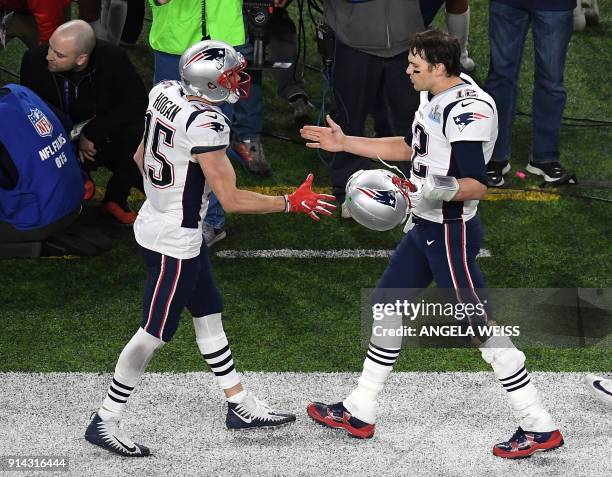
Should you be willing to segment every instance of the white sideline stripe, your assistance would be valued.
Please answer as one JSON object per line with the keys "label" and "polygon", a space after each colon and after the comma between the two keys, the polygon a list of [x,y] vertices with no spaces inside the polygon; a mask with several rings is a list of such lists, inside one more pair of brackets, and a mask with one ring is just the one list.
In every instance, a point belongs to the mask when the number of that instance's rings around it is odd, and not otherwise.
{"label": "white sideline stripe", "polygon": [[[307,249],[303,250],[293,249],[271,249],[269,250],[224,250],[216,252],[216,256],[220,258],[229,259],[285,258],[306,259],[318,258],[331,259],[383,258],[389,258],[395,250],[357,249],[323,250],[317,250]],[[492,256],[489,250],[484,248],[479,251],[478,258],[488,258]]]}
{"label": "white sideline stripe", "polygon": [[537,454],[523,462],[507,461],[494,457],[491,452],[492,444],[509,438],[517,427],[504,391],[491,372],[471,373],[391,373],[379,400],[380,410],[375,437],[367,441],[351,439],[342,432],[326,429],[311,422],[304,410],[309,401],[337,402],[349,393],[356,384],[358,373],[242,373],[245,386],[273,407],[295,413],[298,421],[283,429],[239,432],[228,432],[224,426],[226,408],[222,395],[211,373],[146,373],[130,398],[125,417],[125,430],[135,441],[150,447],[154,456],[143,459],[124,459],[87,443],[83,437],[90,413],[101,404],[112,377],[112,373],[0,373],[0,456],[21,455],[68,456],[70,469],[61,475],[90,476],[250,475],[351,476],[362,475],[479,476],[483,475],[545,477],[557,475],[608,476],[612,438],[611,411],[592,398],[582,382],[582,373],[532,372],[531,377],[564,435],[566,446],[553,452]]}

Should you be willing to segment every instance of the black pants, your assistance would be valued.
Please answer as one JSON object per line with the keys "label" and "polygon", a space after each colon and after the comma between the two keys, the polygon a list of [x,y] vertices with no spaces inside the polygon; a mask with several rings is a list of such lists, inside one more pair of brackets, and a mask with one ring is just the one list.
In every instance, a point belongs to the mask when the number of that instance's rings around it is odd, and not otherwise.
{"label": "black pants", "polygon": [[[410,130],[414,116],[419,104],[419,95],[414,89],[406,73],[407,65],[407,52],[390,58],[379,57],[362,52],[337,42],[333,71],[333,85],[336,109],[334,119],[347,135],[363,136],[365,123],[368,113],[379,109],[377,98],[383,97],[389,113],[389,124],[393,134],[404,136]],[[340,203],[344,201],[346,183],[351,174],[358,170],[371,168],[371,160],[343,152],[334,154],[330,167],[332,191]]]}
{"label": "black pants", "polygon": [[85,169],[90,171],[102,166],[113,172],[107,184],[103,202],[113,201],[122,204],[126,203],[131,187],[144,191],[142,176],[133,158],[135,152],[142,138],[144,125],[135,124],[127,127],[122,131],[114,133],[103,140],[95,143],[96,151],[95,162],[85,161]]}
{"label": "black pants", "polygon": [[128,43],[136,43],[142,31],[144,17],[145,15],[145,4],[144,0],[127,0],[128,5],[127,14],[122,35],[121,40]]}
{"label": "black pants", "polygon": [[54,222],[46,226],[37,229],[25,230],[18,230],[10,224],[5,222],[0,222],[0,243],[13,243],[40,242],[46,239],[50,236],[56,234],[69,227],[77,218],[81,211],[81,205],[77,209]]}
{"label": "black pants", "polygon": [[420,0],[420,5],[421,13],[423,17],[423,23],[427,29],[434,19],[442,5],[444,4],[444,0]]}

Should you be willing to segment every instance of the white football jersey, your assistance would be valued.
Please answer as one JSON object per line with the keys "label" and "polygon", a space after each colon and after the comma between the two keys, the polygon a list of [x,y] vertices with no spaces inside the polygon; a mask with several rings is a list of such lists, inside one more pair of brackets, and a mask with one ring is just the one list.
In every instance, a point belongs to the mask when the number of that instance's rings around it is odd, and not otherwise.
{"label": "white football jersey", "polygon": [[[420,105],[415,115],[412,127],[412,169],[411,180],[420,188],[428,175],[443,175],[461,178],[451,153],[451,143],[458,141],[482,141],[483,153],[485,164],[490,160],[497,136],[498,126],[496,105],[491,97],[485,92],[467,75],[461,74],[464,83],[451,88],[436,95],[426,92],[421,92]],[[420,199],[413,210],[414,214],[421,218],[438,223],[442,223],[462,219],[466,221],[476,215],[478,200],[446,202],[437,200]]]}
{"label": "white football jersey", "polygon": [[202,222],[208,206],[208,199],[211,189],[198,162],[191,155],[227,148],[229,143],[230,129],[228,122],[219,108],[196,100],[188,101],[178,81],[164,81],[155,86],[149,94],[149,104],[145,118],[146,122],[144,141],[144,186],[146,200],[139,212],[134,227],[136,241],[142,246],[165,255],[182,259],[192,258],[198,255],[202,241]]}

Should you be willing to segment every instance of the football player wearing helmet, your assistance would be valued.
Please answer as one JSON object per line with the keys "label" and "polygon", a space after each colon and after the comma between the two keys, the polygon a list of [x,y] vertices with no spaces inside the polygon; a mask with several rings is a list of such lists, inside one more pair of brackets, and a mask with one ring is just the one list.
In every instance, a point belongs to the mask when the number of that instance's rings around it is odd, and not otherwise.
{"label": "football player wearing helmet", "polygon": [[281,212],[305,213],[315,220],[320,220],[317,214],[330,215],[335,207],[326,201],[335,197],[312,192],[313,174],[291,194],[284,196],[268,196],[236,188],[235,173],[225,153],[229,140],[229,125],[219,106],[222,102],[234,102],[248,94],[250,78],[244,71],[246,63],[242,55],[227,44],[217,41],[203,41],[188,49],[180,60],[181,81],[161,82],[150,91],[143,139],[134,157],[144,177],[146,198],[134,226],[135,238],[141,249],[147,270],[143,317],[140,327],[120,354],[112,381],[101,407],[93,416],[85,435],[87,441],[124,456],[140,457],[149,455],[149,448],[133,442],[123,430],[120,421],[127,402],[154,353],[172,339],[177,329],[182,309],[187,308],[193,317],[197,346],[228,400],[226,426],[231,429],[274,427],[294,421],[295,415],[277,412],[245,390],[236,371],[230,347],[222,323],[223,299],[215,283],[206,245],[202,239],[202,220],[206,212],[209,195],[214,192],[225,210],[239,213],[262,214]]}
{"label": "football player wearing helmet", "polygon": [[[406,234],[396,249],[373,295],[373,301],[386,303],[385,291],[425,289],[434,281],[440,289],[453,289],[458,302],[482,303],[477,291],[486,285],[475,260],[484,234],[476,208],[487,189],[486,163],[490,160],[497,135],[497,113],[495,103],[469,76],[460,73],[461,49],[458,40],[439,30],[433,29],[415,35],[409,50],[407,74],[421,98],[411,131],[406,137],[370,138],[346,136],[338,125],[327,117],[329,127],[306,126],[300,131],[308,147],[336,151],[346,151],[357,155],[391,161],[412,161],[411,187],[412,215],[405,228]],[[507,394],[521,427],[508,441],[493,446],[493,454],[507,458],[524,458],[538,451],[550,450],[563,445],[563,439],[552,418],[542,405],[537,391],[525,367],[525,356],[509,339],[481,338],[480,348],[483,359],[489,363]],[[373,333],[358,385],[343,401],[333,404],[311,403],[306,411],[314,420],[329,427],[342,428],[355,437],[368,438],[374,435],[378,404],[377,398],[400,352],[401,337],[380,337]],[[402,325],[401,314],[390,314],[384,318],[390,330]],[[372,190],[356,191],[365,195],[382,192],[372,186]],[[381,215],[378,201],[373,213]],[[389,208],[394,206],[393,201],[386,201]],[[376,201],[363,201],[373,206]]]}

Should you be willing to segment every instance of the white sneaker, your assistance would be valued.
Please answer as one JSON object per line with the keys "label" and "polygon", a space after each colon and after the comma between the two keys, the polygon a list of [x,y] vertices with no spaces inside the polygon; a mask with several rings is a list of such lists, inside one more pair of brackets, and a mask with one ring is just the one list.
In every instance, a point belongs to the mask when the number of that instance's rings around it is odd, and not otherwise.
{"label": "white sneaker", "polygon": [[580,1],[578,1],[577,5],[573,11],[573,30],[578,32],[583,31],[586,27],[586,21],[585,14],[584,10]]}
{"label": "white sneaker", "polygon": [[467,50],[465,50],[461,53],[460,62],[461,66],[467,73],[471,72],[475,69],[476,65],[473,59],[468,56],[468,54]]}
{"label": "white sneaker", "polygon": [[93,414],[92,419],[86,430],[85,438],[88,442],[123,456],[132,457],[144,457],[150,455],[149,449],[142,445],[134,443],[123,430],[122,422],[115,419],[102,420],[97,412]]}
{"label": "white sneaker", "polygon": [[243,402],[239,404],[228,402],[228,410],[226,420],[226,427],[233,430],[255,428],[273,428],[287,424],[296,420],[296,416],[293,414],[280,412],[272,410],[268,404],[258,399],[253,394],[248,393]]}
{"label": "white sneaker", "polygon": [[612,407],[612,380],[602,378],[592,374],[588,374],[583,378],[589,392],[598,400],[607,406]]}

